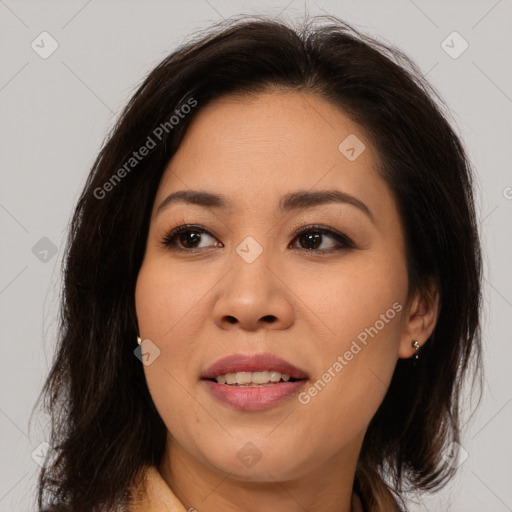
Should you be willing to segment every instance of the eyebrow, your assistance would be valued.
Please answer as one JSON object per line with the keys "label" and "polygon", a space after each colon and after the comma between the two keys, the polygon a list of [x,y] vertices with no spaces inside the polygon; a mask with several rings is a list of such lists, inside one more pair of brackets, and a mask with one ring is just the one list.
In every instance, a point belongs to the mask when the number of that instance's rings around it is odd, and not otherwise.
{"label": "eyebrow", "polygon": [[[278,209],[282,214],[292,211],[312,208],[326,204],[333,203],[349,204],[357,208],[363,212],[375,223],[375,218],[373,214],[366,204],[357,198],[347,193],[333,189],[334,190],[314,191],[304,191],[300,190],[296,192],[285,194],[280,200]],[[158,207],[155,213],[157,215],[172,203],[185,203],[198,205],[203,207],[227,210],[232,208],[233,203],[224,196],[217,194],[204,191],[188,190],[180,190],[172,193],[163,200]]]}

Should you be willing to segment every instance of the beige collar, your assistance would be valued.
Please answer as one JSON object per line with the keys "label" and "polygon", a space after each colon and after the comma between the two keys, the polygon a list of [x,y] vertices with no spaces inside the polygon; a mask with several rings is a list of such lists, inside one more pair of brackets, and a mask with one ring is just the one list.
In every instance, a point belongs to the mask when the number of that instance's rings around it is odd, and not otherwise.
{"label": "beige collar", "polygon": [[[185,507],[179,500],[162,477],[158,469],[154,466],[145,466],[142,470],[143,476],[140,486],[131,488],[131,494],[132,498],[127,509],[128,512],[187,512],[196,510],[192,508],[188,510]],[[352,499],[352,506],[355,511],[363,511],[363,507],[358,496],[354,493]]]}
{"label": "beige collar", "polygon": [[187,512],[186,508],[182,504],[162,477],[156,466],[147,466],[142,469],[143,473],[143,479],[138,487],[133,487],[131,491],[132,499],[128,506],[128,512]]}

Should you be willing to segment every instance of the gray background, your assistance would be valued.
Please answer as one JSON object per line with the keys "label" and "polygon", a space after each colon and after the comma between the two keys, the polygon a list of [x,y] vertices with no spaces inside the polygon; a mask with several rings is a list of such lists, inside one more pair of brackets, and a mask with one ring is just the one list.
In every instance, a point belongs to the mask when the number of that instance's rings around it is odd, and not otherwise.
{"label": "gray background", "polygon": [[[453,1],[449,2],[412,0],[349,2],[312,2],[288,1],[242,2],[215,0],[133,2],[129,1],[29,1],[0,0],[0,81],[2,185],[0,191],[0,222],[2,242],[0,285],[2,356],[0,360],[0,512],[33,511],[38,447],[45,439],[46,417],[38,417],[29,431],[28,417],[47,373],[54,349],[63,244],[71,213],[94,159],[117,114],[148,71],[190,33],[229,15],[259,13],[294,20],[306,11],[311,15],[333,13],[364,31],[405,50],[439,90],[452,111],[454,125],[464,139],[477,173],[476,193],[485,254],[485,279],[483,324],[486,370],[485,395],[464,436],[463,447],[468,455],[452,484],[432,498],[416,496],[410,510],[485,512],[512,510],[512,456],[510,430],[512,415],[510,320],[512,313],[512,288],[510,224],[512,213],[511,135],[512,105],[512,75],[510,66],[512,5],[511,0]],[[59,46],[46,60],[30,46],[34,40],[39,52],[51,50],[51,40],[41,32],[47,31]],[[451,37],[441,44],[455,30],[470,46],[457,59],[452,56],[463,48],[463,40]]]}

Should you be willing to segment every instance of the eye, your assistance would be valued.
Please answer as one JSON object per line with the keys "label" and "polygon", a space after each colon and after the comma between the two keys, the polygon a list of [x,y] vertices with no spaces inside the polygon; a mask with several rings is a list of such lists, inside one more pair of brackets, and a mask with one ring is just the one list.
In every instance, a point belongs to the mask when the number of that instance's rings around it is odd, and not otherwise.
{"label": "eye", "polygon": [[[200,226],[188,225],[182,225],[170,231],[164,238],[161,243],[166,247],[172,250],[194,252],[203,248],[195,246],[200,242],[201,242],[204,236],[214,239],[214,237],[206,230]],[[223,247],[221,241],[213,244],[218,247]]]}
{"label": "eye", "polygon": [[[310,252],[325,253],[347,249],[354,248],[354,244],[350,238],[329,228],[317,225],[303,227],[297,232],[295,234],[295,239],[302,245],[304,245],[303,250]],[[337,242],[334,246],[328,247],[321,250],[317,250],[323,242],[326,235]]]}
{"label": "eye", "polygon": [[[315,252],[321,254],[345,249],[354,248],[352,240],[345,235],[326,227],[318,225],[307,226],[302,228],[294,234],[294,239],[304,246],[302,249],[310,253]],[[190,225],[181,225],[168,233],[160,243],[171,250],[190,252],[197,252],[205,248],[197,246],[205,237],[215,239],[206,229],[200,226]],[[324,241],[325,236],[337,242],[329,247],[318,250]],[[216,247],[223,247],[222,242],[216,242],[210,245]],[[293,248],[292,242],[288,247]]]}

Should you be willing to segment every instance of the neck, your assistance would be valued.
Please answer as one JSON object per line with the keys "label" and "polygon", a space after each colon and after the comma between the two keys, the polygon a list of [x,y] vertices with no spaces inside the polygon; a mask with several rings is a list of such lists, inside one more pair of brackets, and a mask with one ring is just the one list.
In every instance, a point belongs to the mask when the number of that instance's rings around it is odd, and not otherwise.
{"label": "neck", "polygon": [[299,471],[295,479],[283,474],[283,468],[264,468],[260,465],[258,473],[254,473],[249,479],[243,476],[237,478],[235,474],[223,472],[210,465],[202,464],[188,453],[174,440],[168,435],[166,451],[159,469],[162,477],[187,509],[196,509],[201,512],[214,512],[221,510],[228,512],[258,512],[264,510],[279,510],[283,512],[303,512],[307,510],[311,512],[362,512],[361,502],[352,492],[356,464],[362,438],[357,446],[350,447],[332,457],[320,467],[314,468],[309,471]]}

